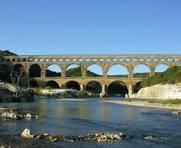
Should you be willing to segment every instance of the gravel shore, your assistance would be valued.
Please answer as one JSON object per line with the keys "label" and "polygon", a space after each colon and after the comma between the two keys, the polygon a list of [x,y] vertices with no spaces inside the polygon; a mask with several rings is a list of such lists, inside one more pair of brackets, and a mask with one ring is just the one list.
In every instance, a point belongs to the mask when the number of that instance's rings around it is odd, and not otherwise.
{"label": "gravel shore", "polygon": [[181,104],[169,104],[155,103],[151,103],[148,101],[139,101],[135,100],[127,101],[123,100],[125,101],[118,101],[106,100],[103,102],[112,103],[124,105],[135,106],[145,107],[156,108],[168,109],[175,110],[181,110]]}

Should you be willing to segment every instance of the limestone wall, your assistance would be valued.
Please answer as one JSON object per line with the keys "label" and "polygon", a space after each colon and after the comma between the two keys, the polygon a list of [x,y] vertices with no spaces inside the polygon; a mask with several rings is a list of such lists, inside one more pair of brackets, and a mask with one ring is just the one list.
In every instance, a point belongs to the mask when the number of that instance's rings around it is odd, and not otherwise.
{"label": "limestone wall", "polygon": [[177,83],[179,84],[170,84],[162,85],[160,84],[149,87],[147,87],[140,89],[138,93],[137,94],[133,94],[132,97],[133,98],[147,98],[164,99],[181,99],[181,83]]}

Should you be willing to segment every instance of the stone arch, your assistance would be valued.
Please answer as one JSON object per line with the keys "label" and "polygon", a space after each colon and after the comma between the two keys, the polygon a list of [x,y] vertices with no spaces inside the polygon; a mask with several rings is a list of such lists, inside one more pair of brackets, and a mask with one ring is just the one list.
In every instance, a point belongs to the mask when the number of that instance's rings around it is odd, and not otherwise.
{"label": "stone arch", "polygon": [[41,68],[39,64],[32,64],[30,67],[29,72],[29,76],[32,77],[41,77]]}
{"label": "stone arch", "polygon": [[0,64],[0,80],[6,82],[11,82],[10,69],[8,65],[6,64]]}
{"label": "stone arch", "polygon": [[29,86],[33,88],[39,87],[39,83],[35,80],[30,80],[29,82]]}
{"label": "stone arch", "polygon": [[153,71],[157,73],[166,71],[169,67],[169,65],[164,63],[161,63],[155,66],[155,71]]}
{"label": "stone arch", "polygon": [[80,90],[80,84],[76,81],[73,80],[71,81],[66,82],[65,86],[67,89],[71,89]]}
{"label": "stone arch", "polygon": [[128,72],[129,74],[128,69],[126,66],[119,64],[114,64],[112,65],[108,68],[107,73],[108,77],[113,77],[111,76],[120,77],[128,77]]}
{"label": "stone arch", "polygon": [[48,65],[46,69],[46,73],[45,76],[48,77],[60,77],[61,75],[61,69],[60,65],[56,64],[51,64],[49,65]]}
{"label": "stone arch", "polygon": [[13,68],[13,74],[15,77],[18,76],[23,77],[25,74],[25,69],[23,65],[21,64],[15,64]]}
{"label": "stone arch", "polygon": [[26,75],[25,69],[23,65],[21,64],[16,64],[14,65],[13,66],[12,79],[12,83],[15,84],[26,87],[28,84],[27,85],[28,81],[24,79]]}
{"label": "stone arch", "polygon": [[133,71],[133,76],[136,77],[142,77],[149,76],[151,72],[151,67],[149,65],[145,64],[138,64],[134,66]]}
{"label": "stone arch", "polygon": [[23,58],[22,61],[25,62],[28,60],[25,58]]}
{"label": "stone arch", "polygon": [[46,87],[55,88],[60,88],[59,84],[55,81],[51,80],[52,81],[47,81],[46,83]]}
{"label": "stone arch", "polygon": [[103,76],[103,69],[101,65],[95,64],[91,64],[87,66],[86,71],[86,76],[91,77],[98,77]]}
{"label": "stone arch", "polygon": [[137,93],[142,87],[141,81],[138,81],[133,87],[133,93]]}
{"label": "stone arch", "polygon": [[88,82],[85,89],[89,92],[90,92],[97,95],[98,93],[99,95],[102,91],[102,88],[101,83],[100,83],[96,81],[91,81],[89,82]]}
{"label": "stone arch", "polygon": [[66,67],[65,72],[65,76],[68,77],[81,77],[82,76],[82,72],[81,67],[79,64],[70,64]]}
{"label": "stone arch", "polygon": [[10,62],[10,59],[9,58],[4,61],[9,62]]}
{"label": "stone arch", "polygon": [[122,81],[117,80],[119,81],[114,81],[111,83],[109,85],[107,89],[107,94],[110,96],[120,96],[125,97],[126,94],[128,94],[128,89],[126,84]]}

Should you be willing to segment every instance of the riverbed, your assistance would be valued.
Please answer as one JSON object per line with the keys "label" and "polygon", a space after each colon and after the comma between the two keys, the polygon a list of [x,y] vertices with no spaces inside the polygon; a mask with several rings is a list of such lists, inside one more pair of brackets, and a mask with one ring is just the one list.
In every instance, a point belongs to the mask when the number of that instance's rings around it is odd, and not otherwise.
{"label": "riverbed", "polygon": [[[163,148],[167,147],[172,148],[181,147],[181,117],[177,115],[173,115],[169,110],[164,109],[148,108],[124,105],[120,104],[116,104],[105,101],[107,100],[114,101],[124,100],[126,98],[108,98],[102,99],[98,98],[72,99],[58,99],[54,98],[48,99],[39,99],[37,98],[35,102],[31,102],[25,103],[26,102],[13,103],[1,103],[1,106],[5,107],[11,107],[19,109],[29,110],[39,114],[39,118],[31,120],[12,120],[0,121],[0,144],[14,144],[14,146],[37,147],[132,147],[150,147]],[[100,132],[116,132],[114,133],[122,132],[131,137],[126,139],[119,140],[112,142],[104,142],[100,143],[94,142],[65,142],[47,143],[43,141],[30,141],[32,140],[24,141],[18,136],[25,128],[29,128],[34,134],[47,133],[51,135],[79,135],[94,134]],[[144,138],[148,136],[152,136],[155,137],[154,140],[148,140]]]}

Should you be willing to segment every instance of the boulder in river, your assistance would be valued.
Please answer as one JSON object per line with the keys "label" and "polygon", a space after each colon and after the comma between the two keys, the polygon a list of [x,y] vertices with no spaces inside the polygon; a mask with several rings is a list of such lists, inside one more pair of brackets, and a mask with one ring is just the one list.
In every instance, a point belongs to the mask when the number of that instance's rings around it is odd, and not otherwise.
{"label": "boulder in river", "polygon": [[26,130],[25,128],[21,134],[21,137],[26,138],[30,138],[31,139],[35,137],[32,135],[30,130],[26,128]]}
{"label": "boulder in river", "polygon": [[157,139],[157,138],[151,135],[147,135],[149,136],[145,136],[144,139],[146,140],[153,141]]}
{"label": "boulder in river", "polygon": [[177,111],[172,111],[172,114],[181,115],[181,110],[175,110]]}
{"label": "boulder in river", "polygon": [[13,102],[28,101],[34,101],[34,93],[33,89],[25,88],[23,88],[19,86],[8,83],[2,82],[0,82],[0,101],[2,101],[9,102],[7,101]]}

